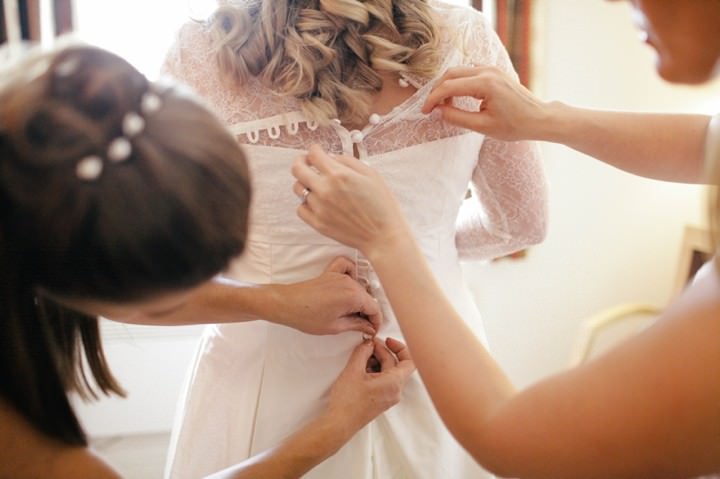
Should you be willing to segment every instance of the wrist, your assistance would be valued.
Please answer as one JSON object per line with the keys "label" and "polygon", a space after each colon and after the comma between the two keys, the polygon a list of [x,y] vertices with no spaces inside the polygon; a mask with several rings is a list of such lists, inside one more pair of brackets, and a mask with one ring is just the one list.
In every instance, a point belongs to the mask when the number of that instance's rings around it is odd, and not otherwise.
{"label": "wrist", "polygon": [[258,296],[260,298],[259,305],[261,318],[269,322],[277,324],[285,325],[286,314],[282,314],[288,310],[285,305],[291,293],[289,290],[290,285],[278,284],[267,284],[258,287],[260,290]]}
{"label": "wrist", "polygon": [[366,247],[361,250],[371,264],[375,266],[380,264],[385,261],[392,258],[397,258],[400,253],[410,245],[415,244],[415,239],[408,226],[404,225],[404,227],[400,227],[376,239]]}
{"label": "wrist", "polygon": [[353,437],[365,424],[360,422],[348,410],[336,410],[329,408],[314,420],[312,426],[318,433],[322,440],[317,445],[324,453],[324,458],[330,457]]}
{"label": "wrist", "polygon": [[537,120],[537,129],[531,139],[536,140],[557,143],[564,143],[563,135],[572,125],[573,121],[571,117],[573,108],[559,101],[551,101],[543,104],[539,118]]}

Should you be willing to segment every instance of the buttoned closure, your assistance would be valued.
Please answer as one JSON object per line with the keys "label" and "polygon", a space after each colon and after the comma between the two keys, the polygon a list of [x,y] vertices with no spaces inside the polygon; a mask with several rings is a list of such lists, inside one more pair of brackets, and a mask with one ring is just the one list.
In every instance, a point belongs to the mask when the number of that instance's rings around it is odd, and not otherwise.
{"label": "buttoned closure", "polygon": [[359,130],[354,130],[350,132],[350,137],[352,142],[356,144],[363,142],[365,136],[363,132]]}

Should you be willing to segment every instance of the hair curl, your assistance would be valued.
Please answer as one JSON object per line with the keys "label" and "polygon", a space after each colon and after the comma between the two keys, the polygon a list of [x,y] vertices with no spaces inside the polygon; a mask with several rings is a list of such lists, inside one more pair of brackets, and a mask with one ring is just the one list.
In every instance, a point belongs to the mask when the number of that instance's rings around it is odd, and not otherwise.
{"label": "hair curl", "polygon": [[259,0],[230,3],[219,7],[211,19],[215,55],[221,72],[234,81],[246,82],[250,76],[257,77],[276,92],[299,99],[305,114],[321,122],[337,117],[348,124],[363,124],[368,118],[371,95],[381,90],[383,82],[380,72],[413,74],[421,78],[431,78],[436,74],[440,61],[437,30],[427,0]]}

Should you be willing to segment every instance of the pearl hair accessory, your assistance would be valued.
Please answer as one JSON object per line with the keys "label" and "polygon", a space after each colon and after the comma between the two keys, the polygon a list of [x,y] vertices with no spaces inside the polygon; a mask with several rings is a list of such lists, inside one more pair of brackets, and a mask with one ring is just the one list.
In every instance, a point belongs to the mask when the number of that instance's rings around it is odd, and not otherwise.
{"label": "pearl hair accessory", "polygon": [[162,104],[160,97],[156,94],[152,92],[148,92],[143,95],[141,102],[141,111],[146,115],[152,114],[159,110]]}
{"label": "pearl hair accessory", "polygon": [[122,162],[128,159],[132,152],[132,145],[128,139],[124,137],[119,137],[110,142],[107,152],[107,156],[110,161],[116,163]]}
{"label": "pearl hair accessory", "polygon": [[83,158],[76,164],[76,174],[79,179],[86,181],[92,181],[98,178],[102,172],[103,168],[103,163],[102,158],[94,155]]}
{"label": "pearl hair accessory", "polygon": [[59,77],[66,77],[70,76],[76,72],[79,66],[79,58],[72,57],[64,60],[56,66],[55,70],[55,74]]}
{"label": "pearl hair accessory", "polygon": [[123,119],[122,129],[125,136],[131,138],[142,132],[145,126],[145,121],[142,116],[134,112],[128,112]]}
{"label": "pearl hair accessory", "polygon": [[[112,140],[108,145],[105,157],[112,163],[120,163],[126,161],[132,154],[133,146],[131,140],[143,132],[146,125],[145,117],[136,111],[130,111],[123,116],[121,127],[123,135]],[[79,179],[86,181],[92,181],[98,179],[104,168],[104,162],[102,157],[94,155],[81,159],[76,166],[76,174]],[[156,112],[162,107],[162,101],[159,95],[151,90],[143,94],[140,103],[140,111],[146,116]],[[65,68],[70,71],[70,66]],[[59,76],[61,72],[56,72]]]}

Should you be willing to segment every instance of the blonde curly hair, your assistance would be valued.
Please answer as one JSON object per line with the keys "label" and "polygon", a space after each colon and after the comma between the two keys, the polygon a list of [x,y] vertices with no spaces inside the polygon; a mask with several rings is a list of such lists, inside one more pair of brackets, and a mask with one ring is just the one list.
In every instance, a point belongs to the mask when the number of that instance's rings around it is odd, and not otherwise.
{"label": "blonde curly hair", "polygon": [[427,0],[247,0],[221,3],[211,19],[215,55],[221,72],[232,81],[246,82],[252,75],[276,92],[299,99],[305,114],[318,121],[326,122],[333,117],[349,124],[365,124],[369,114],[371,95],[382,89],[383,81],[380,72],[414,75],[421,78],[432,78],[437,72],[440,61],[438,32]]}

